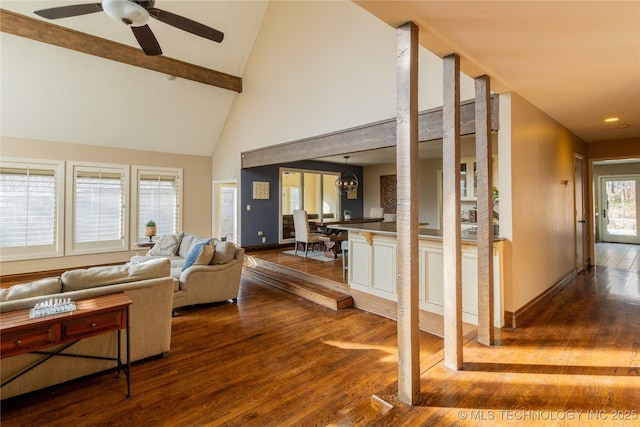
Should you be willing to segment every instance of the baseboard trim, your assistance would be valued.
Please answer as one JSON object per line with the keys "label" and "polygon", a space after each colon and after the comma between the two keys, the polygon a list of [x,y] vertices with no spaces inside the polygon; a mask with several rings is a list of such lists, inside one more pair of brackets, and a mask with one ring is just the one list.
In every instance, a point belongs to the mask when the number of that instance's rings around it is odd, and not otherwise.
{"label": "baseboard trim", "polygon": [[247,253],[259,251],[276,249],[285,248],[290,248],[292,247],[292,243],[287,243],[289,244],[274,244],[262,245],[250,246],[242,247],[245,249],[245,253]]}
{"label": "baseboard trim", "polygon": [[514,312],[505,311],[505,327],[515,328],[521,326],[546,304],[568,284],[577,277],[578,273],[574,270],[568,274],[555,284],[519,309]]}

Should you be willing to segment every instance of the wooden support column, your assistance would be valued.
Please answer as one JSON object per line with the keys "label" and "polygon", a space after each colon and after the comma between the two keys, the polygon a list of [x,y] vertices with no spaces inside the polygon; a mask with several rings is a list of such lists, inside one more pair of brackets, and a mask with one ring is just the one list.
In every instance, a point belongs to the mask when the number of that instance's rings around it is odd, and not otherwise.
{"label": "wooden support column", "polygon": [[418,75],[418,27],[411,21],[397,28],[397,243],[397,284],[398,300],[397,307],[398,349],[398,396],[401,401],[410,405],[417,405],[420,394],[419,326],[418,213]]}
{"label": "wooden support column", "polygon": [[494,345],[494,304],[493,271],[493,199],[491,134],[490,93],[490,80],[488,76],[481,76],[475,79],[475,108],[476,138],[477,226],[478,278],[478,329],[477,342],[486,345]]}
{"label": "wooden support column", "polygon": [[444,363],[446,367],[457,370],[461,369],[463,364],[463,338],[461,260],[461,242],[460,163],[460,59],[458,55],[453,54],[444,58],[443,96],[443,247],[444,269]]}

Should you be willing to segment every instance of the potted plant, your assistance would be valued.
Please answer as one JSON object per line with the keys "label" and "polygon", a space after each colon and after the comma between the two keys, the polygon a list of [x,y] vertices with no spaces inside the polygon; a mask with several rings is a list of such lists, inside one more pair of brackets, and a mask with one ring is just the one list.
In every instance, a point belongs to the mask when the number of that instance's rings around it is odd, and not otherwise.
{"label": "potted plant", "polygon": [[352,212],[350,210],[346,209],[344,210],[343,211],[343,216],[345,220],[350,220],[352,215]]}
{"label": "potted plant", "polygon": [[145,234],[145,236],[149,236],[149,241],[152,241],[152,237],[157,234],[156,233],[156,223],[152,220],[151,220],[146,223]]}

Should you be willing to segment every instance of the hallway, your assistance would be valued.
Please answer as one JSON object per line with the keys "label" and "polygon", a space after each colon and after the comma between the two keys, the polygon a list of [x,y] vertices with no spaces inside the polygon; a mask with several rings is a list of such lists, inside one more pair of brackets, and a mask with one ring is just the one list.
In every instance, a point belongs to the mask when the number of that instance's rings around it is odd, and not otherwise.
{"label": "hallway", "polygon": [[640,271],[640,245],[602,242],[596,243],[595,258],[595,265],[619,269],[624,269],[636,271]]}

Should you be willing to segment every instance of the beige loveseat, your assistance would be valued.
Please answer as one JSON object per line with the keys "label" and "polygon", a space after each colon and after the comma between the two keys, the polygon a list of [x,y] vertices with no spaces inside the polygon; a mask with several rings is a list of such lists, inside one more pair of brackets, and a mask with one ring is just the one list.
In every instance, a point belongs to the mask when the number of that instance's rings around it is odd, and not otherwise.
{"label": "beige loveseat", "polygon": [[[231,242],[221,241],[215,239],[198,236],[188,232],[182,232],[172,235],[159,237],[155,246],[145,255],[138,255],[131,258],[131,264],[142,263],[155,259],[168,258],[171,263],[171,275],[174,280],[174,287],[173,308],[205,303],[220,302],[228,300],[237,300],[239,290],[245,251]],[[194,261],[190,266],[186,266],[190,261]]]}
{"label": "beige loveseat", "polygon": [[[60,277],[49,278],[0,290],[0,311],[4,312],[33,307],[36,303],[54,298],[70,298],[75,301],[123,291],[132,301],[129,311],[130,326],[131,362],[159,355],[166,356],[170,350],[173,289],[173,280],[169,275],[171,263],[167,260],[157,260],[143,265],[97,267],[67,271]],[[2,399],[39,389],[112,368],[116,362],[70,357],[56,356],[5,386],[0,390]],[[117,357],[117,332],[86,338],[65,350],[63,353]],[[2,359],[1,377],[3,382],[42,358],[42,355],[23,354]],[[124,346],[126,334],[122,333],[121,339]],[[135,379],[132,384],[132,391],[135,395]],[[127,389],[123,380],[123,396]]]}

